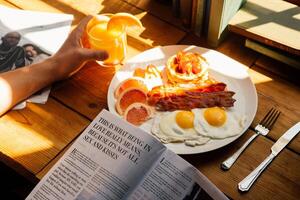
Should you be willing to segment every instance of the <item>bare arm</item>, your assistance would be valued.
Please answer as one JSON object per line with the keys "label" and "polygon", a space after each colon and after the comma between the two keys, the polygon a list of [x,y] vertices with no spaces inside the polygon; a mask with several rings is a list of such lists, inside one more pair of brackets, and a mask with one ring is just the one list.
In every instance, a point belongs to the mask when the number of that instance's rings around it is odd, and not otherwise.
{"label": "bare arm", "polygon": [[76,72],[83,66],[86,61],[95,59],[100,60],[106,59],[108,55],[105,51],[93,50],[82,48],[80,43],[80,39],[87,23],[92,18],[89,16],[82,20],[80,24],[74,29],[58,52],[53,56],[43,62],[20,68],[16,70],[0,74],[0,117],[13,106],[44,87],[56,81],[64,79]]}

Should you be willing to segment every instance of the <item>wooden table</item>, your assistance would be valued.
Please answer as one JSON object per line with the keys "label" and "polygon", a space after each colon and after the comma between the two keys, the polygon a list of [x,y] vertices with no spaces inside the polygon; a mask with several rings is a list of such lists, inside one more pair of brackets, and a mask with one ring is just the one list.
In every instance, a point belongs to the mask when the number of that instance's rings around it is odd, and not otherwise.
{"label": "wooden table", "polygon": [[[282,134],[286,130],[300,119],[300,106],[299,71],[287,68],[284,66],[243,47],[244,40],[236,35],[231,35],[216,49],[249,67],[249,73],[256,87],[258,95],[258,111],[252,125],[239,139],[223,148],[207,153],[182,157],[203,173],[227,195],[234,199],[300,199],[300,136],[298,135],[279,155],[264,172],[248,193],[238,193],[237,184],[256,167],[270,153],[270,148]],[[102,109],[107,107],[106,99],[108,86],[115,70],[111,68],[102,68],[91,62],[75,75],[69,79],[55,84],[51,92],[51,96],[45,105],[35,104],[30,104],[22,111],[11,111],[0,118],[0,160],[33,181],[39,181],[68,147]],[[180,24],[178,19],[173,17],[167,6],[161,5],[154,1],[146,0],[142,1],[134,0],[58,0],[51,1],[41,0],[23,1],[19,0],[0,0],[1,5],[22,9],[74,14],[74,26],[87,14],[126,12],[132,13],[141,19],[145,29],[135,32],[130,32],[128,39],[128,53],[130,57],[155,46],[179,44],[191,44],[206,47],[205,42],[186,31]],[[281,110],[282,114],[272,130],[267,137],[259,136],[241,156],[231,170],[225,172],[219,169],[220,163],[237,149],[254,133],[253,128],[257,123],[273,105]]]}

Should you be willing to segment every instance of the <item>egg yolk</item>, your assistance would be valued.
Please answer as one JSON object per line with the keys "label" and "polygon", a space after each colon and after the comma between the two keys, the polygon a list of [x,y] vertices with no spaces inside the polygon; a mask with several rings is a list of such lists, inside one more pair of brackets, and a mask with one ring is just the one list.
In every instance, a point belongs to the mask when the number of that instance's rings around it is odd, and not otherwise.
{"label": "egg yolk", "polygon": [[226,122],[227,116],[225,110],[219,107],[213,107],[211,108],[207,108],[204,112],[204,117],[208,123],[212,126],[216,126],[217,127],[221,126]]}
{"label": "egg yolk", "polygon": [[176,115],[176,122],[180,127],[185,129],[189,128],[193,128],[194,126],[194,113],[190,111],[179,111]]}

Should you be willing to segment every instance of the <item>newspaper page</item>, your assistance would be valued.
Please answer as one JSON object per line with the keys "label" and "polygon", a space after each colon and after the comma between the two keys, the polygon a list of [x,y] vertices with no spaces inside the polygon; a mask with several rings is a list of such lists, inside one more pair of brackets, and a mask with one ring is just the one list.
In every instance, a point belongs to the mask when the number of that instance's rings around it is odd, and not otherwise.
{"label": "newspaper page", "polygon": [[172,200],[176,199],[185,200],[198,200],[202,199],[206,200],[213,199],[228,199],[225,195],[208,180],[205,176],[192,166],[180,157],[170,150],[166,150],[160,157],[152,168],[130,196],[129,199],[136,200],[149,200],[153,199]]}
{"label": "newspaper page", "polygon": [[119,199],[124,199],[134,188],[151,166],[166,148],[157,140],[153,139],[151,135],[145,133],[140,129],[131,125],[118,117],[105,110],[103,110],[85,130],[53,168],[51,169],[34,189],[27,199],[59,199],[63,200],[74,199],[108,199],[112,200]]}
{"label": "newspaper page", "polygon": [[199,172],[188,163],[167,148],[151,135],[121,119],[105,110],[103,110],[85,130],[63,156],[42,179],[29,195],[26,200],[42,200],[46,199],[63,200],[75,199],[82,200],[89,200],[94,199],[105,200],[128,199],[186,199],[199,199],[199,197],[207,196],[213,199],[227,199],[225,195],[221,192],[208,180]]}
{"label": "newspaper page", "polygon": [[[49,13],[8,8],[4,6],[0,6],[0,35],[1,39],[0,44],[0,73],[9,71],[32,64],[40,62],[56,53],[67,37],[70,31],[71,24],[73,19],[73,15]],[[40,103],[44,104],[48,99],[50,91],[50,87],[47,87],[38,92],[27,99],[27,102]],[[21,109],[27,106],[25,101],[18,104],[14,109]]]}

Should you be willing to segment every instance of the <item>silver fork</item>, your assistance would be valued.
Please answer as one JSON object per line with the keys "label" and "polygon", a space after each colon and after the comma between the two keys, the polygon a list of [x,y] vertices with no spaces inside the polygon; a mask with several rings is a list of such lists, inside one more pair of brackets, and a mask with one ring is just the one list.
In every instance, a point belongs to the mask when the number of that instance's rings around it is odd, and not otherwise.
{"label": "silver fork", "polygon": [[255,130],[256,134],[255,134],[248,139],[241,148],[238,149],[233,155],[228,158],[221,164],[221,168],[224,170],[228,170],[234,164],[237,159],[250,143],[259,135],[261,135],[266,136],[269,132],[278,118],[281,112],[277,110],[274,108],[273,108],[269,110],[269,111],[263,119],[259,123],[255,128]]}

